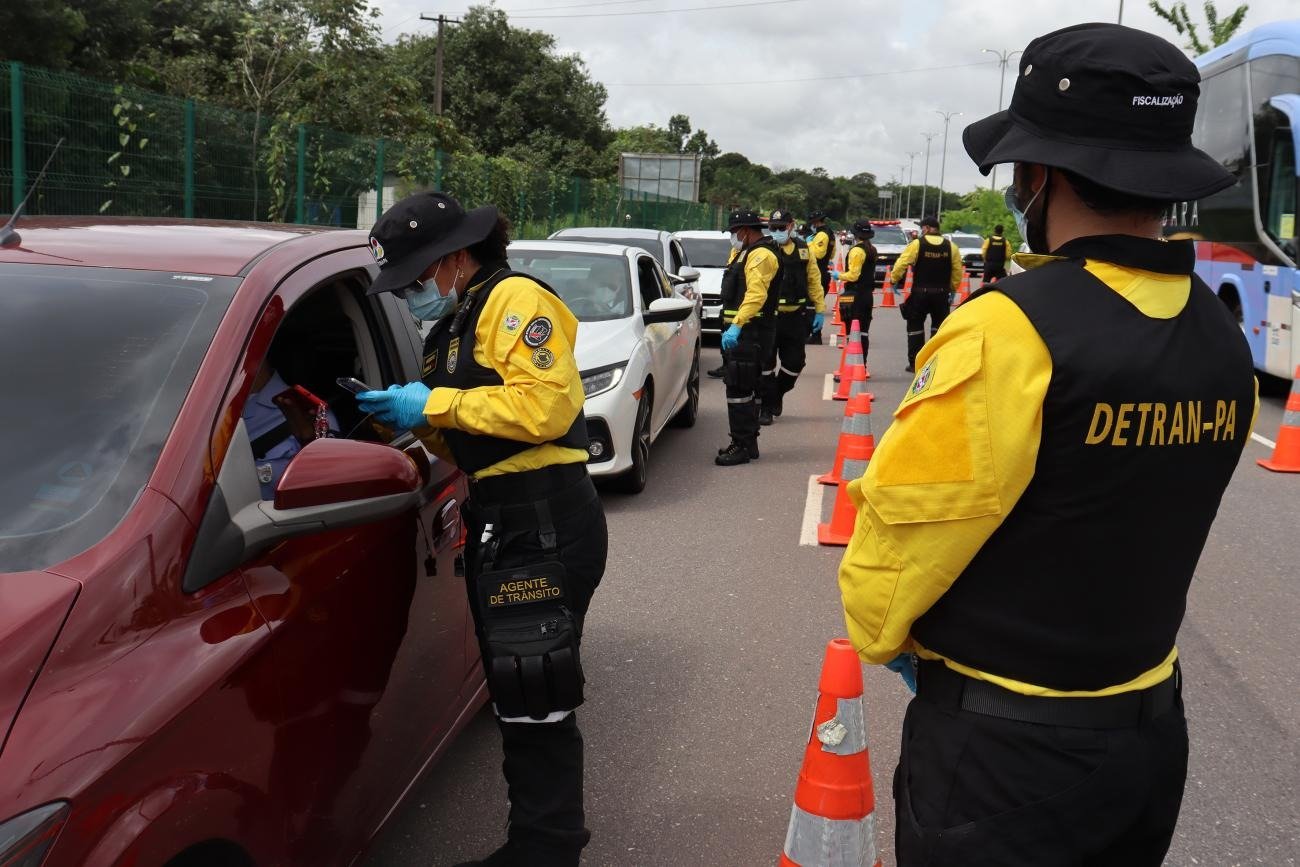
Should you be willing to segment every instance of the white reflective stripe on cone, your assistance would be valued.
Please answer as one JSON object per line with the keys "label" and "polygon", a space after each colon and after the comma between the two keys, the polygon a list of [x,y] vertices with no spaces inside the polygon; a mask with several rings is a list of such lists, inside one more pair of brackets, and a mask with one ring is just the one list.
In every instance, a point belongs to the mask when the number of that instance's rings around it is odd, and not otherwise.
{"label": "white reflective stripe on cone", "polygon": [[[837,698],[837,708],[835,716],[817,728],[817,736],[823,751],[842,756],[848,756],[865,751],[868,747],[863,703],[861,697],[851,699]],[[828,737],[823,737],[822,732],[823,726],[834,733]]]}
{"label": "white reflective stripe on cone", "polygon": [[875,841],[876,832],[874,812],[859,820],[833,820],[815,816],[794,805],[784,848],[785,856],[801,867],[870,867],[878,863]]}
{"label": "white reflective stripe on cone", "polygon": [[873,435],[871,424],[871,415],[868,413],[857,413],[845,419],[846,432],[855,435],[862,436]]}
{"label": "white reflective stripe on cone", "polygon": [[841,473],[842,480],[846,483],[859,479],[866,473],[868,462],[860,460],[846,459],[844,462]]}

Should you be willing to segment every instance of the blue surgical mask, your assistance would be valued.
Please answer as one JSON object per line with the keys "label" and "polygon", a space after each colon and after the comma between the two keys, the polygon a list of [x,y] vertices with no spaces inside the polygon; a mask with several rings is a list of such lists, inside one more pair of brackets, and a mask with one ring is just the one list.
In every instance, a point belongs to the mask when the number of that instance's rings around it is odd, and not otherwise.
{"label": "blue surgical mask", "polygon": [[788,230],[772,230],[771,235],[772,239],[782,246],[789,242],[790,234]]}
{"label": "blue surgical mask", "polygon": [[[1047,187],[1049,178],[1045,176],[1043,184],[1022,210],[1014,183],[1005,190],[1004,197],[1005,206],[1012,215],[1016,223],[1020,236],[1026,242],[1033,253],[1048,253],[1045,237],[1041,238],[1031,234],[1027,212]],[[1036,249],[1041,246],[1045,249]]]}
{"label": "blue surgical mask", "polygon": [[410,311],[418,320],[430,322],[440,320],[455,310],[458,302],[458,294],[454,288],[446,295],[442,294],[436,284],[431,280],[418,291],[407,293],[406,300]]}

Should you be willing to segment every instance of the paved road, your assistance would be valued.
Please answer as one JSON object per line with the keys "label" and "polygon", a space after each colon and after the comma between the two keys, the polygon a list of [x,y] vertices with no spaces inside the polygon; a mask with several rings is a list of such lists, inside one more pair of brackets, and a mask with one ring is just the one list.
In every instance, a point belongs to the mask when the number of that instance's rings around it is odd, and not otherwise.
{"label": "paved road", "polygon": [[[688,431],[670,430],[655,444],[649,489],[636,498],[605,494],[611,537],[610,564],[588,620],[583,652],[589,678],[587,705],[580,714],[588,746],[588,810],[593,839],[584,862],[595,867],[744,867],[774,863],[781,849],[825,641],[844,632],[835,577],[841,550],[798,545],[809,477],[829,467],[843,404],[822,401],[823,380],[838,359],[838,350],[813,348],[805,377],[776,425],[763,431],[760,462],[726,470],[712,465],[714,450],[726,442],[722,384],[706,379],[698,427]],[[1293,650],[1300,616],[1299,476],[1273,476],[1253,464],[1267,449],[1250,443],[1201,563],[1181,638],[1193,755],[1183,814],[1169,865],[1295,865],[1300,857],[1300,665]],[[488,851],[504,834],[505,794],[499,771],[499,738],[489,717],[481,714],[385,829],[364,863],[370,867],[443,866]],[[866,673],[871,752],[885,865],[892,865],[893,810],[888,788],[907,691],[892,673],[872,667]],[[871,357],[878,437],[910,380],[903,368],[903,323],[892,311],[878,311]],[[1266,398],[1258,431],[1275,438],[1285,393]],[[712,367],[717,351],[706,349],[705,360]]]}

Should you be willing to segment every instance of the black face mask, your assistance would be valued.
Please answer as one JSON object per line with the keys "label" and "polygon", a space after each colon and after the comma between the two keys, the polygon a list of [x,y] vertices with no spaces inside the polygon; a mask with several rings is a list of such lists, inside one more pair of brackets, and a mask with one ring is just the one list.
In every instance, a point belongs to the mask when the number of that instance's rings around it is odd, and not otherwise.
{"label": "black face mask", "polygon": [[1022,195],[1017,184],[1013,188],[1014,205],[1013,216],[1017,211],[1022,218],[1017,220],[1023,237],[1031,252],[1039,254],[1049,253],[1046,220],[1051,174],[1051,167],[1045,168],[1043,184],[1037,192],[1027,197]]}

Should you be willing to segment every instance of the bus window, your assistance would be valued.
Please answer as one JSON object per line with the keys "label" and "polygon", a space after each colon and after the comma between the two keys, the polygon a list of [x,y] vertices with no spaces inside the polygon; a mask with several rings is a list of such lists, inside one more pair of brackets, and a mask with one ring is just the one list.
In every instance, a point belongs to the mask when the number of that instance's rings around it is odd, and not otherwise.
{"label": "bus window", "polygon": [[1272,97],[1296,92],[1300,84],[1300,57],[1284,55],[1270,55],[1250,60],[1251,89],[1256,109],[1267,104]]}
{"label": "bus window", "polygon": [[1247,168],[1250,164],[1249,153],[1249,113],[1246,95],[1247,65],[1239,64],[1207,77],[1203,82],[1193,133],[1193,142],[1238,178],[1235,185],[1202,200],[1196,206],[1196,230],[1201,236],[1229,242],[1250,242],[1257,236],[1252,212],[1254,205]]}
{"label": "bus window", "polygon": [[1296,156],[1291,128],[1285,127],[1274,132],[1269,162],[1270,184],[1260,191],[1267,197],[1261,203],[1265,229],[1292,258],[1296,258],[1296,221],[1297,189]]}

